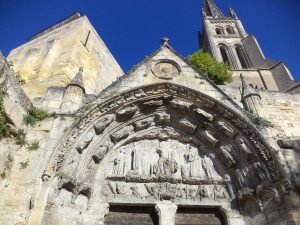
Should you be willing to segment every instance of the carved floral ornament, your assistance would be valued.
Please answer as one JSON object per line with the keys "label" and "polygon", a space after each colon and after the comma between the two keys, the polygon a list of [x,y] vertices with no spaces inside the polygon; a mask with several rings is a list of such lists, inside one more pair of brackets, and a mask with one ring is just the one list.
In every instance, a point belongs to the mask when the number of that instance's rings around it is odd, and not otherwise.
{"label": "carved floral ornament", "polygon": [[[140,87],[121,94],[95,107],[84,115],[73,127],[71,131],[63,138],[48,168],[43,175],[44,180],[62,172],[68,175],[60,180],[60,187],[67,186],[74,194],[85,193],[90,196],[94,185],[94,180],[99,168],[105,164],[102,169],[105,182],[103,193],[107,196],[120,196],[127,192],[137,198],[163,199],[182,198],[189,199],[207,197],[230,199],[237,197],[242,201],[251,197],[254,202],[258,201],[254,193],[257,187],[267,187],[278,184],[283,179],[284,175],[274,159],[268,146],[255,128],[243,117],[216,100],[206,95],[184,87],[167,83]],[[264,193],[264,189],[260,188],[260,193]],[[251,189],[247,192],[243,189]]]}

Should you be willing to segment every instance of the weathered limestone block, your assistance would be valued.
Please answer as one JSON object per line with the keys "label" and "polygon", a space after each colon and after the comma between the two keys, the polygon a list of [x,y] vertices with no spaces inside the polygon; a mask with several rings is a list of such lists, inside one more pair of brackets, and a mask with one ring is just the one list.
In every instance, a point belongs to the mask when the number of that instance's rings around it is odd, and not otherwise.
{"label": "weathered limestone block", "polygon": [[78,67],[82,66],[87,69],[84,77],[85,87],[88,94],[93,94],[98,93],[114,81],[120,76],[123,72],[91,24],[86,16],[80,16],[67,23],[62,26],[50,29],[39,36],[34,38],[29,42],[11,51],[7,58],[14,63],[14,68],[26,82],[23,86],[25,92],[31,100],[37,97],[42,97],[49,86],[66,86],[74,76]]}

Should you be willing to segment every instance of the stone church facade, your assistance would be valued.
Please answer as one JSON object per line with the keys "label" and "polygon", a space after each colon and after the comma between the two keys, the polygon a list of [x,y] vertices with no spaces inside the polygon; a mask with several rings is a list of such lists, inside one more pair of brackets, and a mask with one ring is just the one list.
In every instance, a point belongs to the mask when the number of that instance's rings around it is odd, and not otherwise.
{"label": "stone church facade", "polygon": [[[295,82],[284,63],[271,61],[265,58],[255,38],[247,34],[234,11],[230,9],[230,17],[226,17],[211,0],[205,0],[203,7],[203,30],[200,40],[201,47],[212,54],[218,61],[229,61],[234,75],[234,82],[227,85],[216,85],[171,47],[167,38],[162,38],[162,46],[125,74],[113,57],[86,17],[77,13],[34,36],[31,41],[11,51],[7,59],[1,55],[0,72],[1,87],[6,91],[4,102],[5,118],[10,127],[11,136],[1,140],[0,163],[0,225],[89,225],[138,224],[181,225],[190,224],[205,225],[281,225],[300,224],[299,208],[300,106],[299,83]],[[32,107],[45,109],[53,115],[39,122],[33,127],[24,124],[23,118]],[[34,151],[17,144],[14,137],[20,128],[26,132],[27,143],[38,142],[40,147]],[[16,78],[16,74],[27,82],[21,86]]]}

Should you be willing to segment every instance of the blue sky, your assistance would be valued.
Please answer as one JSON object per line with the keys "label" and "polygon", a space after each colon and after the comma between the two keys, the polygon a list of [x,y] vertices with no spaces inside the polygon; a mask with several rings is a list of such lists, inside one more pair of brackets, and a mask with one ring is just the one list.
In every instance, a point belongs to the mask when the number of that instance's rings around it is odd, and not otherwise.
{"label": "blue sky", "polygon": [[[73,13],[79,11],[88,16],[97,31],[119,63],[125,72],[160,46],[160,39],[165,36],[171,39],[170,43],[179,53],[185,57],[198,49],[197,33],[201,28],[201,10],[202,0],[84,0],[0,0],[0,50],[7,56],[10,50],[24,43],[34,34]],[[229,6],[233,7],[242,21],[247,32],[256,36],[266,56],[271,59],[284,61],[288,66],[296,80],[300,80],[300,47],[299,43],[300,29],[300,1],[296,0],[214,0],[226,15]]]}

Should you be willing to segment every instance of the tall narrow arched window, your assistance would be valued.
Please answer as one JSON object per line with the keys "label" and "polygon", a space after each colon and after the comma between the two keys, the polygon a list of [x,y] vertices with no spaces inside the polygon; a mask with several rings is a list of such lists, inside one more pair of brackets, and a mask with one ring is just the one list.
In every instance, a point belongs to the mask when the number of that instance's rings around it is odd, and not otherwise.
{"label": "tall narrow arched window", "polygon": [[246,55],[243,48],[241,47],[243,46],[235,46],[235,48],[238,58],[243,69],[245,69],[249,68],[249,63],[248,65]]}
{"label": "tall narrow arched window", "polygon": [[228,50],[225,46],[221,45],[219,47],[223,62],[227,63],[232,67],[231,61],[230,61],[229,57]]}
{"label": "tall narrow arched window", "polygon": [[230,34],[235,34],[234,29],[231,27],[227,27],[226,30],[227,33]]}

